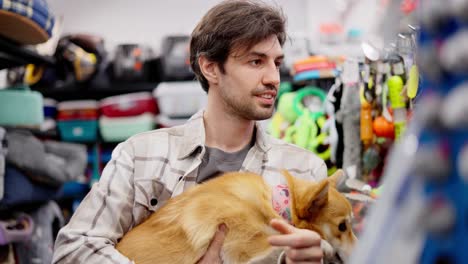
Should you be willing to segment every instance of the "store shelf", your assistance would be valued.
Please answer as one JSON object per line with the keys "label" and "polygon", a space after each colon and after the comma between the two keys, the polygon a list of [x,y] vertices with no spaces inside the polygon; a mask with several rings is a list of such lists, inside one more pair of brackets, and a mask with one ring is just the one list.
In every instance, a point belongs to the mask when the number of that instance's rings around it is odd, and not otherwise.
{"label": "store shelf", "polygon": [[82,84],[78,83],[50,88],[42,87],[33,87],[33,89],[42,93],[44,97],[52,98],[58,101],[91,99],[98,100],[110,96],[136,92],[152,92],[153,90],[159,84],[156,82],[114,82],[109,84]]}
{"label": "store shelf", "polygon": [[19,45],[5,38],[0,37],[0,70],[24,65],[29,64],[47,64],[51,65],[54,64],[54,59],[51,57],[39,55],[39,54],[33,51]]}
{"label": "store shelf", "polygon": [[27,127],[19,127],[4,125],[1,126],[7,130],[7,131],[12,130],[21,130],[26,131],[31,133],[35,136],[42,139],[52,139],[57,140],[59,139],[59,135],[57,130],[55,130],[43,131],[37,128]]}
{"label": "store shelf", "polygon": [[32,86],[31,88],[43,94],[44,97],[52,98],[58,101],[91,99],[95,100],[99,100],[106,97],[123,94],[137,92],[152,92],[157,86],[161,80],[161,71],[160,58],[158,57],[145,62],[148,68],[146,75],[143,80],[135,81],[125,81],[116,79],[113,75],[113,66],[112,62],[102,67],[103,68],[90,81],[84,82],[76,82],[70,77],[68,81],[59,80],[52,85],[46,85],[40,82],[37,84]]}

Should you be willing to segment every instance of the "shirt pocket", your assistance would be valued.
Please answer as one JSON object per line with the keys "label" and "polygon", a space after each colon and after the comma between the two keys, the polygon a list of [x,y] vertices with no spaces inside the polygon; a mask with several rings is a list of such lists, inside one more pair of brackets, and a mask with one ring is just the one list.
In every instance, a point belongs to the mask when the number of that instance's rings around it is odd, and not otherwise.
{"label": "shirt pocket", "polygon": [[154,179],[140,179],[135,181],[135,198],[133,210],[133,214],[135,217],[135,222],[139,223],[148,217],[152,213],[164,204],[172,195],[172,191],[168,189],[164,183],[158,180]]}

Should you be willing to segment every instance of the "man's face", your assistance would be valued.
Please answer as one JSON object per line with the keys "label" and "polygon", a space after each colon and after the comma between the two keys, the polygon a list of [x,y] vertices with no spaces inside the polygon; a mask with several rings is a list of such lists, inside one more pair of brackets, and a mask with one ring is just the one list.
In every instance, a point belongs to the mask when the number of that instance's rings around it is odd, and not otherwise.
{"label": "man's face", "polygon": [[230,114],[248,120],[263,120],[271,117],[274,110],[274,104],[280,82],[279,67],[283,59],[283,54],[281,46],[276,36],[273,35],[253,46],[250,50],[238,52],[234,52],[228,56],[224,66],[225,74],[220,74],[218,87],[217,99],[221,100],[224,110]]}

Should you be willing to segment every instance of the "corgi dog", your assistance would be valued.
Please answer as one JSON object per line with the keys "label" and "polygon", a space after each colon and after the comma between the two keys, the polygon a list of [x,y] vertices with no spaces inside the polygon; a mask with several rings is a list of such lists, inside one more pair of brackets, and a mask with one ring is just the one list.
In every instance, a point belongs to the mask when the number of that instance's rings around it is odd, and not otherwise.
{"label": "corgi dog", "polygon": [[[286,171],[282,172],[288,184],[280,186],[279,191],[267,184],[260,175],[242,172],[231,172],[190,188],[180,195],[170,199],[147,219],[127,233],[116,246],[117,250],[137,264],[168,263],[196,263],[205,253],[220,224],[225,224],[228,231],[225,236],[222,253],[224,263],[245,263],[267,256],[273,249],[266,239],[271,235],[278,234],[269,224],[273,218],[288,218],[289,222],[296,227],[315,231],[335,249],[339,259],[347,259],[356,240],[351,227],[352,208],[349,202],[335,187],[343,173],[341,169],[333,175],[319,182],[308,181],[294,177]],[[284,202],[285,198],[290,200]]]}

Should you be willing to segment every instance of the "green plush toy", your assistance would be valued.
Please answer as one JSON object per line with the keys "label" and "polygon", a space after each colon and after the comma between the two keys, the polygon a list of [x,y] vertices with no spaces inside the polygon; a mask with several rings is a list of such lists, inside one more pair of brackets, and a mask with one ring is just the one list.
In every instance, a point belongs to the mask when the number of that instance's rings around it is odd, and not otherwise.
{"label": "green plush toy", "polygon": [[283,93],[279,99],[277,111],[291,124],[295,122],[298,116],[298,114],[294,110],[294,106],[293,104],[296,93],[294,92],[286,92],[288,93]]}

